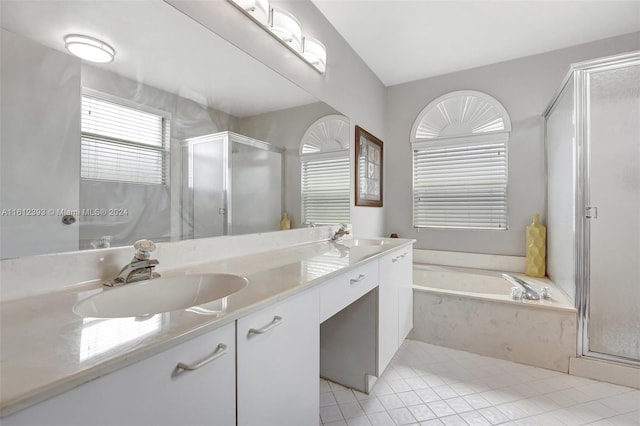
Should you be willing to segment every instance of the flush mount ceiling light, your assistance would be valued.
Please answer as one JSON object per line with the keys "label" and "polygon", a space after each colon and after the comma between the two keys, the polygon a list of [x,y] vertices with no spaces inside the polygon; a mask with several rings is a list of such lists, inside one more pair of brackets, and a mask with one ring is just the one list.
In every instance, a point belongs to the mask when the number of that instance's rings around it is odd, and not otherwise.
{"label": "flush mount ceiling light", "polygon": [[83,35],[75,34],[71,34],[64,37],[66,49],[74,55],[85,60],[98,63],[108,63],[113,61],[115,55],[115,51],[111,46],[104,42],[95,38]]}
{"label": "flush mount ceiling light", "polygon": [[265,26],[268,25],[269,21],[270,6],[268,0],[229,0],[231,1],[244,11],[252,16],[258,22]]}
{"label": "flush mount ceiling light", "polygon": [[302,29],[297,19],[290,13],[282,9],[272,8],[271,13],[271,21],[269,26],[269,30],[292,48],[298,51],[301,49],[302,37]]}
{"label": "flush mount ceiling light", "polygon": [[305,59],[320,72],[324,74],[326,67],[326,49],[322,43],[315,39],[310,37],[305,36],[303,39],[303,45],[302,54]]}

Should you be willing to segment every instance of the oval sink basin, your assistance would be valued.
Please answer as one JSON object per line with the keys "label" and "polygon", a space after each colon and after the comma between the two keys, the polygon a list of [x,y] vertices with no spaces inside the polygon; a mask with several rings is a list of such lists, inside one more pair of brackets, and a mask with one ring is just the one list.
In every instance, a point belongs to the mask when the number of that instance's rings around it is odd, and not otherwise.
{"label": "oval sink basin", "polygon": [[379,239],[348,239],[350,240],[345,240],[338,242],[347,247],[355,247],[374,246],[378,246],[383,245],[386,241]]}
{"label": "oval sink basin", "polygon": [[162,278],[134,283],[111,289],[106,289],[100,293],[78,302],[74,307],[73,311],[84,317],[107,318],[132,317],[140,317],[187,308],[208,303],[226,297],[246,287],[248,280],[243,277],[227,274],[203,274],[201,275],[190,275]]}

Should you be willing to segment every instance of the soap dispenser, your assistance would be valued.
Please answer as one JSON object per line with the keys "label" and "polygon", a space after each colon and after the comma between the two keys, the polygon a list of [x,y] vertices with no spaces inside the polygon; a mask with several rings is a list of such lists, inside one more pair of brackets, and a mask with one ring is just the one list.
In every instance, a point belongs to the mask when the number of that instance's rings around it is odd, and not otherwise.
{"label": "soap dispenser", "polygon": [[539,214],[534,214],[532,223],[526,227],[526,259],[525,274],[532,277],[544,277],[546,273],[545,262],[546,264],[546,227],[539,223]]}
{"label": "soap dispenser", "polygon": [[282,230],[286,230],[291,228],[291,223],[289,218],[288,217],[286,212],[284,212],[281,220],[280,221],[280,229]]}

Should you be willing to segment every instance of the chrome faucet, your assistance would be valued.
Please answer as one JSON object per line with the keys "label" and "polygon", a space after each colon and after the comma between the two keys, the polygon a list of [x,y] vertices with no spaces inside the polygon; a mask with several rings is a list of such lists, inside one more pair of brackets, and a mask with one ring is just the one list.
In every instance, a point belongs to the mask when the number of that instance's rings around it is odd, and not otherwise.
{"label": "chrome faucet", "polygon": [[154,271],[155,268],[159,263],[157,259],[150,259],[150,253],[156,249],[155,243],[149,240],[140,240],[135,242],[134,247],[136,251],[134,256],[130,263],[124,266],[121,270],[118,276],[104,283],[105,286],[117,286],[139,281],[152,279],[160,277],[160,274]]}
{"label": "chrome faucet", "polygon": [[347,230],[347,225],[343,223],[341,226],[334,234],[331,238],[332,241],[337,241],[343,237],[344,236],[350,234],[350,231]]}
{"label": "chrome faucet", "polygon": [[513,284],[521,286],[524,290],[521,296],[525,299],[532,300],[540,300],[540,296],[536,290],[527,283],[519,278],[508,274],[502,273],[502,277]]}

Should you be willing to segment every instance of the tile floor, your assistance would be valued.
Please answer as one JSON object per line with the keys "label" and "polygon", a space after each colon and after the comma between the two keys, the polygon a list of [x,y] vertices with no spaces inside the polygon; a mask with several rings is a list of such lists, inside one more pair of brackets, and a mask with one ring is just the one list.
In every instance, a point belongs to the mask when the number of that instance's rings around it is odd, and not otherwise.
{"label": "tile floor", "polygon": [[615,425],[640,425],[640,390],[615,385],[433,345],[411,340],[406,340],[369,395],[350,390],[334,383],[320,380],[320,423],[327,426],[349,425],[492,425],[503,424],[523,426],[588,425],[608,426]]}

